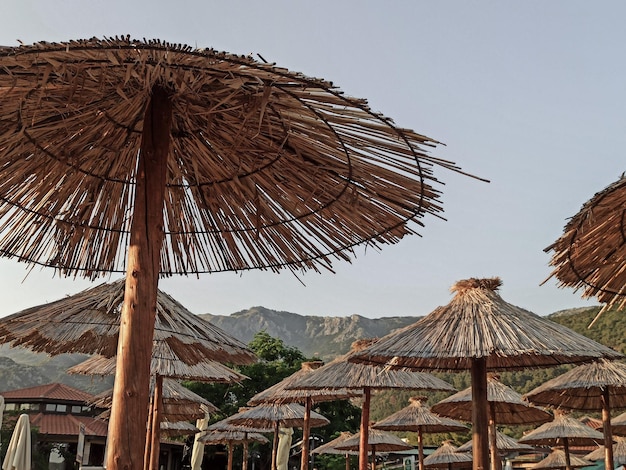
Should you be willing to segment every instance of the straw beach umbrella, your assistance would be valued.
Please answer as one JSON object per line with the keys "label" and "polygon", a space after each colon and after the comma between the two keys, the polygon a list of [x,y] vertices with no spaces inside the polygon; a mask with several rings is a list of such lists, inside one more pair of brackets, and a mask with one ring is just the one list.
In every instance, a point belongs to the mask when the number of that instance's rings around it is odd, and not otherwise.
{"label": "straw beach umbrella", "polygon": [[[240,425],[250,428],[272,428],[274,433],[273,447],[272,452],[272,470],[276,470],[276,464],[279,428],[302,427],[304,426],[306,411],[304,407],[295,403],[288,403],[286,404],[263,404],[241,411],[230,417],[226,420],[229,424]],[[329,420],[320,414],[313,411],[310,411],[309,418],[309,427],[319,427],[329,424]]]}
{"label": "straw beach umbrella", "polygon": [[293,385],[297,385],[302,379],[324,364],[322,361],[311,361],[302,363],[301,369],[269,388],[254,395],[248,402],[248,406],[255,406],[259,404],[268,403],[284,404],[285,403],[300,403],[304,405],[305,409],[305,420],[303,426],[301,469],[304,470],[308,467],[309,455],[309,447],[310,427],[308,423],[310,413],[313,403],[338,400],[360,395],[360,393],[346,389],[310,389],[306,390],[298,389],[290,389],[289,387]]}
{"label": "straw beach umbrella", "polygon": [[499,278],[477,279],[473,278],[457,282],[452,289],[455,295],[449,304],[438,308],[414,324],[389,334],[373,345],[354,355],[351,359],[391,367],[406,367],[418,370],[470,370],[472,386],[472,420],[474,470],[489,468],[488,441],[487,371],[547,367],[568,363],[582,363],[601,358],[620,358],[621,354],[554,322],[504,301],[497,292],[502,282]]}
{"label": "straw beach umbrella", "polygon": [[598,314],[615,304],[621,308],[626,306],[626,245],[624,241],[625,234],[623,222],[626,199],[626,178],[623,174],[619,179],[596,194],[584,204],[578,213],[571,217],[565,226],[562,235],[544,251],[553,253],[549,264],[554,267],[550,276],[558,279],[559,285],[581,289],[583,298],[595,297],[606,306]]}
{"label": "straw beach umbrella", "polygon": [[[500,454],[505,454],[515,452],[534,452],[536,449],[532,446],[527,444],[521,443],[501,432],[496,431],[495,442],[495,446]],[[474,441],[470,440],[457,448],[457,452],[472,452],[473,442]],[[490,434],[492,431],[490,427]],[[491,434],[490,437],[490,442],[491,440]]]}
{"label": "straw beach umbrella", "polygon": [[[614,466],[626,465],[626,439],[619,437],[614,438],[615,442],[612,446],[612,453],[614,462]],[[591,452],[583,457],[587,460],[593,461],[604,460],[606,454],[605,450],[604,445],[600,445],[597,449]]]}
{"label": "straw beach umbrella", "polygon": [[345,455],[345,469],[350,470],[350,455],[359,455],[359,450],[341,450],[336,447],[340,445],[353,436],[353,434],[347,431],[342,431],[338,437],[312,450],[310,454],[336,454]]}
{"label": "straw beach umbrella", "polygon": [[[251,434],[272,433],[274,430],[274,426],[264,427],[250,427],[239,424],[236,425],[229,422],[227,418],[210,425],[206,428],[207,433],[216,432],[239,433],[243,433],[243,438],[240,442],[243,448],[242,466],[242,470],[247,470],[248,466],[248,443],[247,436]],[[196,437],[199,441],[203,434],[203,433],[199,433]],[[193,468],[193,470],[200,470],[201,462],[199,458],[198,469]],[[199,445],[203,445],[201,441]]]}
{"label": "straw beach umbrella", "polygon": [[603,434],[597,431],[575,419],[557,411],[553,421],[544,424],[520,438],[518,442],[530,444],[555,446],[562,445],[565,451],[566,469],[570,470],[569,460],[570,454],[569,450],[570,446],[597,445],[605,440]]}
{"label": "straw beach umbrella", "polygon": [[424,465],[428,468],[437,468],[444,467],[450,470],[453,468],[467,468],[472,466],[472,455],[467,452],[457,452],[457,449],[450,441],[446,441],[431,454],[424,459]]}
{"label": "straw beach umbrella", "polygon": [[127,281],[116,390],[110,426],[108,468],[141,468],[142,429],[148,400],[150,349],[159,275],[288,268],[293,270],[329,268],[333,261],[350,259],[349,250],[360,243],[395,243],[422,224],[421,216],[442,212],[433,166],[459,171],[454,164],[431,156],[423,150],[438,143],[414,132],[397,128],[390,119],[371,111],[364,100],[350,99],[329,83],[246,57],[154,40],[139,41],[118,37],[0,48],[0,183],[0,254],[51,267],[65,274],[83,274],[90,279],[109,271],[126,272]]}
{"label": "straw beach umbrella", "polygon": [[[366,451],[371,454],[372,464],[372,470],[376,470],[376,452],[390,452],[407,450],[411,450],[413,447],[394,435],[385,431],[374,429],[370,427],[368,434],[368,442]],[[352,451],[357,450],[361,453],[361,444],[360,432],[356,434],[334,447],[339,450]]]}
{"label": "straw beach umbrella", "polygon": [[375,343],[378,339],[363,339],[353,343],[350,351],[346,354],[338,357],[302,379],[294,388],[303,389],[347,389],[358,390],[363,396],[362,412],[359,435],[361,440],[359,462],[359,470],[367,470],[367,456],[370,402],[372,390],[393,389],[421,390],[430,391],[451,391],[455,390],[450,384],[430,374],[399,370],[392,370],[382,367],[353,363],[349,361],[352,356],[368,346]]}
{"label": "straw beach umbrella", "polygon": [[621,436],[626,436],[626,412],[625,412],[611,419],[611,425],[612,433]]}
{"label": "straw beach umbrella", "polygon": [[[496,424],[510,424],[516,425],[523,424],[542,423],[552,420],[552,415],[546,411],[531,404],[523,399],[521,395],[502,383],[494,374],[487,374],[487,395],[490,461],[492,469],[497,470],[501,468],[501,460],[498,453],[497,442],[497,433]],[[472,389],[471,387],[442,400],[431,407],[432,411],[441,415],[471,422],[473,410]]]}
{"label": "straw beach umbrella", "polygon": [[602,416],[605,452],[605,467],[609,469],[613,468],[611,416],[611,408],[626,408],[626,363],[602,360],[597,362],[579,366],[565,373],[546,382],[525,395],[528,400],[541,405],[550,405],[565,409],[584,411],[602,411]]}
{"label": "straw beach umbrella", "polygon": [[383,419],[374,424],[371,428],[389,431],[411,431],[417,433],[418,443],[418,469],[423,470],[424,466],[423,439],[423,433],[433,433],[462,431],[467,429],[466,425],[452,419],[438,415],[426,406],[426,397],[414,397],[410,398],[410,405]]}
{"label": "straw beach umbrella", "polygon": [[536,464],[529,467],[534,470],[552,469],[556,469],[579,468],[593,465],[593,463],[586,459],[575,456],[569,455],[562,449],[553,449],[548,456]]}

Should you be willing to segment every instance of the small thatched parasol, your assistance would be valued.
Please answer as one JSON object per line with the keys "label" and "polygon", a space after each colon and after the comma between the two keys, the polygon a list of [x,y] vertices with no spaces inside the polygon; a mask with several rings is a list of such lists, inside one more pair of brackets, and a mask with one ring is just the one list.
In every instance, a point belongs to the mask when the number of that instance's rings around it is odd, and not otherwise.
{"label": "small thatched parasol", "polygon": [[[614,465],[626,465],[626,439],[619,437],[614,438],[615,442],[612,447],[612,451],[614,463]],[[584,457],[587,460],[593,461],[604,460],[606,454],[604,446],[600,445],[597,449],[591,452]]]}
{"label": "small thatched parasol", "polygon": [[[376,452],[390,452],[408,450],[414,448],[398,437],[390,433],[380,430],[374,429],[370,427],[368,434],[368,442],[366,452],[371,453],[372,466],[372,470],[376,470]],[[361,452],[361,442],[360,433],[357,433],[339,444],[335,445],[336,450],[353,451],[357,450]]]}
{"label": "small thatched parasol", "polygon": [[594,363],[582,365],[548,381],[525,395],[528,400],[541,405],[550,405],[565,409],[584,411],[602,411],[602,416],[605,452],[605,467],[609,469],[613,468],[611,416],[611,408],[626,408],[626,363],[602,360]]}
{"label": "small thatched parasol", "polygon": [[561,449],[553,449],[547,457],[528,468],[533,470],[548,469],[557,470],[555,469],[579,468],[593,465],[593,462],[576,456],[570,455],[565,451]]}
{"label": "small thatched parasol", "polygon": [[305,405],[305,421],[303,425],[301,468],[303,470],[307,470],[309,459],[309,446],[310,428],[308,421],[313,402],[318,402],[338,400],[358,396],[361,394],[353,389],[293,389],[288,387],[299,384],[298,383],[315,370],[319,369],[324,363],[320,361],[303,362],[300,370],[267,389],[256,394],[248,402],[248,406],[255,406],[259,404],[268,403],[284,404],[285,403],[300,403]]}
{"label": "small thatched parasol", "polygon": [[[516,452],[534,452],[535,448],[530,445],[521,443],[501,432],[496,431],[495,444],[496,448],[501,455]],[[457,452],[472,452],[473,442],[474,441],[470,440],[457,448]],[[492,431],[490,427],[490,434]],[[490,442],[491,440],[491,433],[490,435]]]}
{"label": "small thatched parasol", "polygon": [[387,335],[378,342],[354,355],[350,360],[392,367],[406,367],[418,370],[470,370],[472,383],[474,458],[474,470],[489,468],[488,430],[487,371],[544,367],[567,363],[581,363],[604,357],[619,358],[621,354],[569,329],[547,319],[505,302],[497,292],[501,282],[499,278],[486,279],[470,279],[457,282],[452,289],[456,294],[449,304],[438,308],[414,324]]}
{"label": "small thatched parasol", "polygon": [[342,431],[338,437],[312,450],[310,454],[336,454],[345,455],[345,470],[350,470],[350,455],[359,455],[359,450],[340,450],[335,447],[344,442],[353,436],[353,434],[347,431]]}
{"label": "small thatched parasol", "polygon": [[[248,466],[248,442],[245,438],[246,434],[251,434],[270,433],[274,432],[274,425],[266,427],[249,427],[239,424],[236,425],[229,422],[227,418],[209,425],[206,430],[208,432],[240,432],[244,434],[244,440],[241,441],[243,447],[242,470],[247,470]],[[200,469],[201,460],[198,466]]]}
{"label": "small thatched parasol", "polygon": [[292,388],[303,389],[339,389],[358,390],[363,396],[362,412],[359,435],[361,440],[359,462],[359,470],[367,470],[367,458],[370,399],[372,390],[389,389],[405,389],[435,391],[451,391],[455,390],[450,384],[430,374],[399,370],[392,370],[388,368],[355,363],[348,361],[352,356],[368,346],[375,343],[378,339],[362,339],[353,343],[350,352],[337,358],[302,379],[297,385],[293,385]]}
{"label": "small thatched parasol", "polygon": [[458,452],[456,447],[449,441],[446,441],[431,454],[424,459],[424,465],[428,468],[438,468],[443,467],[449,470],[453,468],[468,468],[472,466],[472,454],[467,452]]}
{"label": "small thatched parasol", "polygon": [[161,436],[168,437],[175,437],[180,436],[191,435],[199,432],[196,426],[186,421],[170,421],[165,419],[160,422],[160,432]]}
{"label": "small thatched parasol", "polygon": [[389,431],[412,431],[417,433],[418,439],[418,469],[423,470],[424,466],[423,439],[423,433],[433,433],[462,431],[467,429],[466,425],[452,419],[438,415],[426,406],[426,397],[412,397],[410,400],[410,405],[374,424],[371,428]]}
{"label": "small thatched parasol", "polygon": [[145,409],[148,402],[150,351],[159,274],[230,271],[330,268],[333,261],[349,259],[354,245],[395,243],[421,226],[424,215],[442,212],[433,166],[460,171],[453,163],[432,157],[425,149],[438,143],[420,134],[396,127],[391,120],[370,110],[365,100],[348,98],[330,83],[242,56],[162,42],[117,37],[0,48],[0,227],[0,253],[23,261],[51,266],[65,274],[83,274],[90,279],[109,271],[127,272],[119,361],[109,435],[108,468],[141,469]]}
{"label": "small thatched parasol", "polygon": [[[233,466],[233,449],[234,445],[241,443],[247,447],[249,442],[254,442],[265,443],[269,442],[267,438],[260,433],[235,430],[230,431],[222,430],[208,430],[203,432],[199,440],[205,444],[217,444],[226,445],[228,450],[227,470],[232,470]],[[247,452],[244,452],[244,459],[247,460]]]}
{"label": "small thatched parasol", "polygon": [[582,290],[584,299],[595,297],[606,306],[598,314],[615,304],[622,308],[626,305],[626,251],[624,223],[624,208],[626,204],[626,178],[623,174],[618,180],[596,194],[584,204],[578,213],[571,217],[565,226],[562,235],[552,244],[544,250],[553,252],[550,264],[554,269],[549,276],[558,278],[560,285]]}
{"label": "small thatched parasol", "polygon": [[555,446],[562,445],[565,451],[566,467],[569,470],[571,468],[568,464],[570,455],[569,448],[571,446],[597,445],[605,440],[603,434],[573,418],[568,416],[557,410],[553,421],[544,424],[520,438],[518,442],[530,444]]}
{"label": "small thatched parasol", "polygon": [[[276,470],[276,463],[278,440],[278,431],[280,427],[290,428],[295,427],[303,427],[306,415],[306,411],[304,407],[295,403],[288,403],[286,404],[262,404],[239,412],[225,420],[228,424],[239,425],[250,428],[273,428],[274,435],[272,457],[272,470]],[[320,414],[310,410],[309,419],[309,427],[319,427],[329,424],[329,420]]]}
{"label": "small thatched parasol", "polygon": [[612,433],[621,436],[626,436],[626,412],[611,419],[611,425]]}

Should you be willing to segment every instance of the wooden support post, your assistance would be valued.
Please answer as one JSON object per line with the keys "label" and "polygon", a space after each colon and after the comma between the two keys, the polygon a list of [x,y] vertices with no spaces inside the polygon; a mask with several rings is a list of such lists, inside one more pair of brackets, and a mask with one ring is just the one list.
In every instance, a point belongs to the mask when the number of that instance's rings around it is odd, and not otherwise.
{"label": "wooden support post", "polygon": [[423,433],[421,425],[420,427],[419,425],[417,433],[418,439],[418,469],[420,470],[424,470],[424,461],[423,440]]}
{"label": "wooden support post", "polygon": [[490,460],[491,470],[502,470],[502,461],[499,454],[497,446],[497,430],[495,420],[495,404],[492,402],[488,402],[488,408],[489,410],[488,414],[489,436],[489,444]]}
{"label": "wooden support post", "polygon": [[363,392],[363,398],[362,413],[360,427],[359,456],[359,470],[368,470],[368,442],[369,418],[371,395],[371,391],[370,387],[364,387]]}
{"label": "wooden support post", "polygon": [[488,430],[487,374],[486,371],[486,357],[472,359],[471,372],[472,404],[473,402],[472,417],[473,470],[485,470],[489,469]]}
{"label": "wooden support post", "polygon": [[602,391],[602,414],[603,428],[605,452],[605,469],[614,469],[613,442],[612,436],[611,417],[610,392],[608,386],[605,386]]}
{"label": "wooden support post", "polygon": [[159,470],[160,448],[160,427],[163,405],[163,377],[159,375],[155,376],[154,399],[151,428],[152,432],[150,437],[151,441],[150,448],[151,449],[150,456],[150,464],[149,466],[150,470]]}
{"label": "wooden support post", "polygon": [[107,470],[143,470],[143,464],[149,403],[150,367],[156,310],[156,298],[160,265],[160,254],[163,238],[163,212],[168,156],[169,152],[172,105],[167,90],[155,84],[145,113],[136,180],[134,208],[128,253],[125,293],[122,309],[117,354],[116,372],[111,413],[108,430]]}
{"label": "wooden support post", "polygon": [[301,470],[307,470],[309,466],[309,450],[310,428],[310,416],[312,405],[312,398],[308,395],[305,402],[305,410],[303,426],[302,448],[301,461]]}

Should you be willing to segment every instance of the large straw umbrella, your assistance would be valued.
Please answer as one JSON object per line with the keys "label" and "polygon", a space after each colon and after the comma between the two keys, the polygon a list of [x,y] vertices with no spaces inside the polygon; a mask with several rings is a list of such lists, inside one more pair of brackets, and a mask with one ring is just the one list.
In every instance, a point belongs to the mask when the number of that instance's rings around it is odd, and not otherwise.
{"label": "large straw umbrella", "polygon": [[338,357],[302,379],[294,388],[303,389],[350,389],[357,390],[362,394],[363,400],[359,435],[361,440],[359,460],[359,470],[367,470],[367,456],[370,402],[372,390],[393,389],[400,389],[434,391],[451,391],[455,390],[450,384],[430,374],[399,370],[392,370],[384,367],[353,363],[348,360],[363,349],[377,341],[376,339],[363,339],[353,343],[350,351],[346,354]]}
{"label": "large straw umbrella", "polygon": [[438,308],[414,324],[388,335],[375,344],[355,355],[351,360],[395,367],[407,367],[419,370],[470,370],[472,386],[472,421],[474,470],[489,469],[488,431],[487,371],[555,366],[561,364],[586,362],[604,357],[619,358],[621,354],[554,322],[504,301],[497,292],[501,282],[499,278],[484,279],[470,279],[457,282],[452,289],[456,294],[449,304]]}
{"label": "large straw umbrella", "polygon": [[459,171],[455,164],[432,157],[423,150],[438,143],[414,132],[397,128],[390,119],[371,111],[364,100],[347,98],[329,82],[314,79],[246,57],[158,41],[135,41],[127,37],[0,48],[0,143],[0,254],[52,267],[65,274],[83,274],[91,279],[107,271],[127,272],[112,420],[109,427],[108,468],[141,468],[142,429],[148,400],[150,349],[159,274],[240,271],[251,269],[320,269],[339,259],[350,259],[349,250],[360,243],[395,243],[422,224],[422,215],[440,213],[434,165]]}
{"label": "large straw umbrella", "polygon": [[338,400],[361,395],[353,390],[343,389],[310,389],[306,390],[288,388],[293,385],[297,385],[302,379],[324,364],[322,361],[312,361],[302,363],[301,369],[269,388],[254,395],[248,402],[248,406],[254,406],[265,403],[274,403],[278,404],[291,403],[300,403],[304,405],[305,409],[305,420],[303,426],[301,469],[304,470],[308,469],[309,455],[309,447],[310,427],[308,423],[310,413],[313,403]]}
{"label": "large straw umbrella", "polygon": [[557,410],[553,421],[544,424],[520,438],[519,442],[528,444],[558,446],[562,445],[565,451],[566,465],[567,470],[570,470],[569,460],[570,454],[569,450],[570,446],[595,445],[605,440],[603,434],[597,431],[575,419]]}
{"label": "large straw umbrella", "polygon": [[[226,445],[228,451],[227,470],[232,470],[233,466],[233,446],[240,443],[245,443],[246,445],[250,442],[254,442],[265,443],[269,442],[267,438],[260,433],[235,430],[228,431],[224,430],[212,430],[202,433],[198,440],[204,444],[217,444]],[[247,459],[246,455],[243,459]]]}
{"label": "large straw umbrella", "polygon": [[[306,411],[304,407],[296,403],[277,404],[267,403],[243,410],[233,415],[226,419],[229,424],[240,425],[250,428],[273,428],[274,436],[272,452],[272,461],[271,470],[276,470],[276,464],[278,440],[278,432],[280,427],[303,427],[305,419]],[[310,410],[308,419],[310,427],[317,427],[329,424],[329,420],[320,414]]]}
{"label": "large straw umbrella", "polygon": [[389,431],[411,431],[417,433],[418,443],[418,466],[419,470],[424,470],[423,433],[429,433],[453,432],[466,430],[467,426],[455,420],[443,416],[439,416],[426,406],[426,397],[413,397],[409,399],[410,405],[375,423],[371,428]]}
{"label": "large straw umbrella", "polygon": [[584,458],[570,455],[562,449],[553,449],[549,455],[537,463],[530,467],[532,470],[557,469],[579,468],[593,465],[593,463]]}
{"label": "large straw umbrella", "polygon": [[[546,411],[529,403],[519,394],[504,384],[494,374],[487,374],[487,394],[490,461],[492,470],[497,470],[501,469],[501,460],[498,453],[496,424],[501,425],[507,424],[511,425],[543,423],[552,420],[552,415]],[[472,388],[470,387],[442,400],[431,407],[432,411],[441,415],[465,421],[471,422],[473,410]]]}
{"label": "large straw umbrella", "polygon": [[[409,450],[413,449],[413,447],[391,433],[370,427],[368,431],[367,452],[371,454],[372,470],[376,470],[376,452],[393,452]],[[334,447],[338,450],[351,451],[357,450],[361,453],[361,442],[360,433],[357,433]]]}
{"label": "large straw umbrella", "polygon": [[424,459],[424,465],[428,468],[438,468],[443,467],[451,470],[453,467],[460,468],[472,467],[472,455],[467,452],[457,452],[457,448],[449,441],[446,441],[431,454]]}
{"label": "large straw umbrella", "polygon": [[544,251],[553,251],[550,263],[554,268],[549,277],[557,277],[560,285],[581,289],[583,298],[595,297],[606,306],[600,312],[613,305],[626,306],[626,251],[624,223],[624,209],[626,202],[626,178],[623,174],[619,179],[596,194],[584,204],[578,213],[571,217],[565,226],[562,235]]}
{"label": "large straw umbrella", "polygon": [[[495,442],[497,449],[500,454],[506,454],[516,452],[534,452],[535,448],[531,445],[520,443],[511,437],[501,432],[496,431]],[[473,447],[473,441],[470,440],[457,448],[457,452],[471,452]],[[492,431],[490,427],[490,434]],[[491,439],[491,433],[490,435],[490,441]]]}
{"label": "large straw umbrella", "polygon": [[602,411],[602,416],[605,452],[605,466],[608,470],[613,468],[611,416],[611,408],[626,408],[626,363],[602,360],[595,363],[581,365],[565,373],[546,382],[524,395],[528,400],[540,405],[550,405],[565,409],[584,411]]}
{"label": "large straw umbrella", "polygon": [[625,412],[611,419],[611,425],[612,433],[621,436],[626,436],[626,412]]}

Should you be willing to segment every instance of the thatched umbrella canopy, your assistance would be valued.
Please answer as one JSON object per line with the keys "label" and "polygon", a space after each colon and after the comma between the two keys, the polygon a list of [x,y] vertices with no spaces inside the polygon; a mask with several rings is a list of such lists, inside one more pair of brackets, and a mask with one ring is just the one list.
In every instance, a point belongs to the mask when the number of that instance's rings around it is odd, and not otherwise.
{"label": "thatched umbrella canopy", "polygon": [[410,405],[374,424],[371,428],[389,431],[411,431],[417,433],[418,441],[418,469],[423,470],[424,466],[423,439],[423,433],[433,433],[462,431],[467,429],[467,426],[455,420],[443,416],[439,416],[426,406],[426,397],[410,397]]}
{"label": "thatched umbrella canopy", "polygon": [[[269,442],[267,438],[260,433],[237,430],[206,430],[199,439],[203,444],[213,444],[226,445],[228,450],[227,470],[232,470],[233,466],[233,455],[234,445],[242,443],[247,448],[248,442],[254,442],[265,443]],[[247,451],[245,451],[243,459],[247,461]],[[243,468],[247,468],[247,462],[243,467]]]}
{"label": "thatched umbrella canopy", "polygon": [[293,389],[288,387],[296,385],[305,377],[325,364],[321,361],[302,362],[301,369],[269,388],[254,395],[248,402],[248,406],[254,406],[265,403],[274,403],[278,404],[289,403],[300,403],[305,405],[305,421],[303,427],[301,465],[301,469],[304,470],[308,469],[309,455],[309,447],[310,427],[308,421],[313,402],[333,401],[361,395],[353,389]]}
{"label": "thatched umbrella canopy", "polygon": [[170,421],[166,419],[160,422],[160,432],[161,436],[166,437],[173,437],[189,435],[195,434],[200,431],[194,425],[186,421]]}
{"label": "thatched umbrella canopy", "polygon": [[344,442],[353,436],[352,432],[342,431],[338,437],[312,450],[310,454],[336,454],[345,455],[345,469],[350,470],[350,455],[359,455],[359,450],[340,450],[335,447]]}
{"label": "thatched umbrella canopy", "polygon": [[368,455],[367,457],[370,400],[372,390],[391,389],[404,389],[434,391],[451,391],[455,390],[450,384],[430,374],[399,370],[393,370],[383,367],[354,363],[350,362],[350,358],[366,347],[375,343],[378,339],[362,339],[353,343],[350,351],[318,369],[290,387],[298,389],[345,389],[358,391],[363,397],[362,411],[359,435],[361,440],[359,463],[359,470],[367,470]]}
{"label": "thatched umbrella canopy", "polygon": [[438,142],[417,133],[396,127],[391,120],[370,110],[365,100],[348,98],[330,83],[245,57],[154,40],[145,42],[119,37],[0,48],[0,202],[0,253],[32,263],[51,266],[63,273],[95,277],[107,271],[127,272],[127,293],[125,297],[116,392],[110,426],[108,468],[141,469],[142,428],[148,399],[149,355],[159,274],[231,271],[330,268],[332,261],[349,259],[354,245],[395,243],[421,226],[423,215],[440,213],[438,181],[432,173],[435,166],[460,171],[453,163],[430,156],[425,150]]}
{"label": "thatched umbrella canopy", "polygon": [[[239,412],[226,419],[229,424],[240,425],[250,428],[273,428],[274,436],[272,454],[272,470],[276,470],[276,463],[278,440],[278,432],[280,427],[292,428],[293,427],[303,427],[305,421],[306,411],[304,407],[296,403],[287,403],[285,404],[262,404]],[[310,410],[308,421],[310,427],[319,427],[329,424],[329,420],[320,414]]]}
{"label": "thatched umbrella canopy", "polygon": [[557,411],[553,421],[544,424],[520,438],[519,442],[530,444],[555,446],[562,445],[565,452],[566,464],[566,468],[570,470],[569,459],[570,453],[568,448],[572,445],[576,446],[585,445],[598,445],[598,443],[604,442],[604,438],[603,434],[597,431],[575,419]]}
{"label": "thatched umbrella canopy", "polygon": [[[511,424],[515,425],[522,424],[542,423],[552,420],[552,415],[546,411],[529,403],[519,394],[509,387],[505,385],[494,374],[487,374],[487,391],[490,463],[493,470],[498,470],[502,467],[497,445],[497,424]],[[431,407],[432,411],[441,415],[465,421],[471,422],[473,410],[472,388],[470,387],[442,400]]]}
{"label": "thatched umbrella canopy", "polygon": [[579,468],[593,465],[593,462],[583,458],[572,455],[568,455],[563,449],[553,449],[547,457],[530,467],[532,470],[549,469],[554,469]]}
{"label": "thatched umbrella canopy", "polygon": [[[619,437],[615,437],[615,442],[612,446],[612,452],[614,461],[614,465],[626,465],[626,439]],[[604,445],[600,445],[597,449],[584,456],[585,459],[592,461],[604,460],[606,452],[605,451]]]}
{"label": "thatched umbrella canopy", "polygon": [[[496,431],[495,442],[497,450],[501,455],[516,452],[534,452],[535,448],[530,445],[521,443],[501,432]],[[473,447],[473,441],[471,439],[457,448],[457,452],[471,452]],[[490,427],[490,434],[492,431]],[[491,441],[491,434],[490,439]]]}
{"label": "thatched umbrella canopy", "polygon": [[[372,465],[372,470],[376,470],[376,453],[380,451],[381,453],[408,450],[412,449],[413,447],[394,435],[385,431],[374,429],[370,427],[368,434],[368,442],[366,451],[371,455]],[[361,453],[361,442],[360,433],[357,433],[348,438],[343,442],[335,446],[336,450],[353,451],[357,450]]]}
{"label": "thatched umbrella canopy", "polygon": [[[246,434],[274,433],[274,425],[261,427],[251,427],[240,424],[233,424],[229,422],[229,418],[227,418],[209,425],[206,430],[208,432],[240,432]],[[243,447],[242,470],[247,470],[248,466],[248,441],[245,440],[241,441]]]}
{"label": "thatched umbrella canopy", "polygon": [[626,246],[624,242],[626,235],[623,221],[626,202],[626,178],[623,174],[619,179],[596,194],[584,204],[578,213],[571,217],[565,226],[562,235],[544,251],[553,253],[549,264],[554,267],[549,277],[557,277],[560,286],[572,287],[577,290],[582,288],[582,297],[587,298],[595,297],[605,305],[602,311],[614,305],[623,308],[626,304]]}
{"label": "thatched umbrella canopy", "polygon": [[612,433],[621,436],[626,436],[626,412],[625,412],[611,419],[611,425]]}
{"label": "thatched umbrella canopy", "polygon": [[544,367],[568,363],[582,363],[601,358],[620,358],[621,354],[569,329],[547,319],[504,301],[497,292],[501,282],[499,278],[481,279],[472,279],[457,282],[452,289],[455,295],[449,304],[438,308],[414,324],[388,335],[375,344],[354,355],[351,360],[392,367],[406,367],[418,370],[470,370],[472,383],[474,458],[474,470],[489,468],[488,430],[487,371]]}
{"label": "thatched umbrella canopy", "polygon": [[468,468],[472,466],[473,459],[471,454],[467,452],[458,452],[456,447],[449,441],[446,441],[431,454],[424,459],[424,463],[425,467],[433,467],[435,468],[444,467],[450,470],[453,468]]}
{"label": "thatched umbrella canopy", "polygon": [[528,400],[541,405],[551,405],[566,409],[585,411],[602,411],[605,454],[605,466],[608,470],[613,468],[611,416],[611,408],[626,408],[626,366],[623,362],[602,360],[594,363],[582,365],[548,381],[525,395]]}

